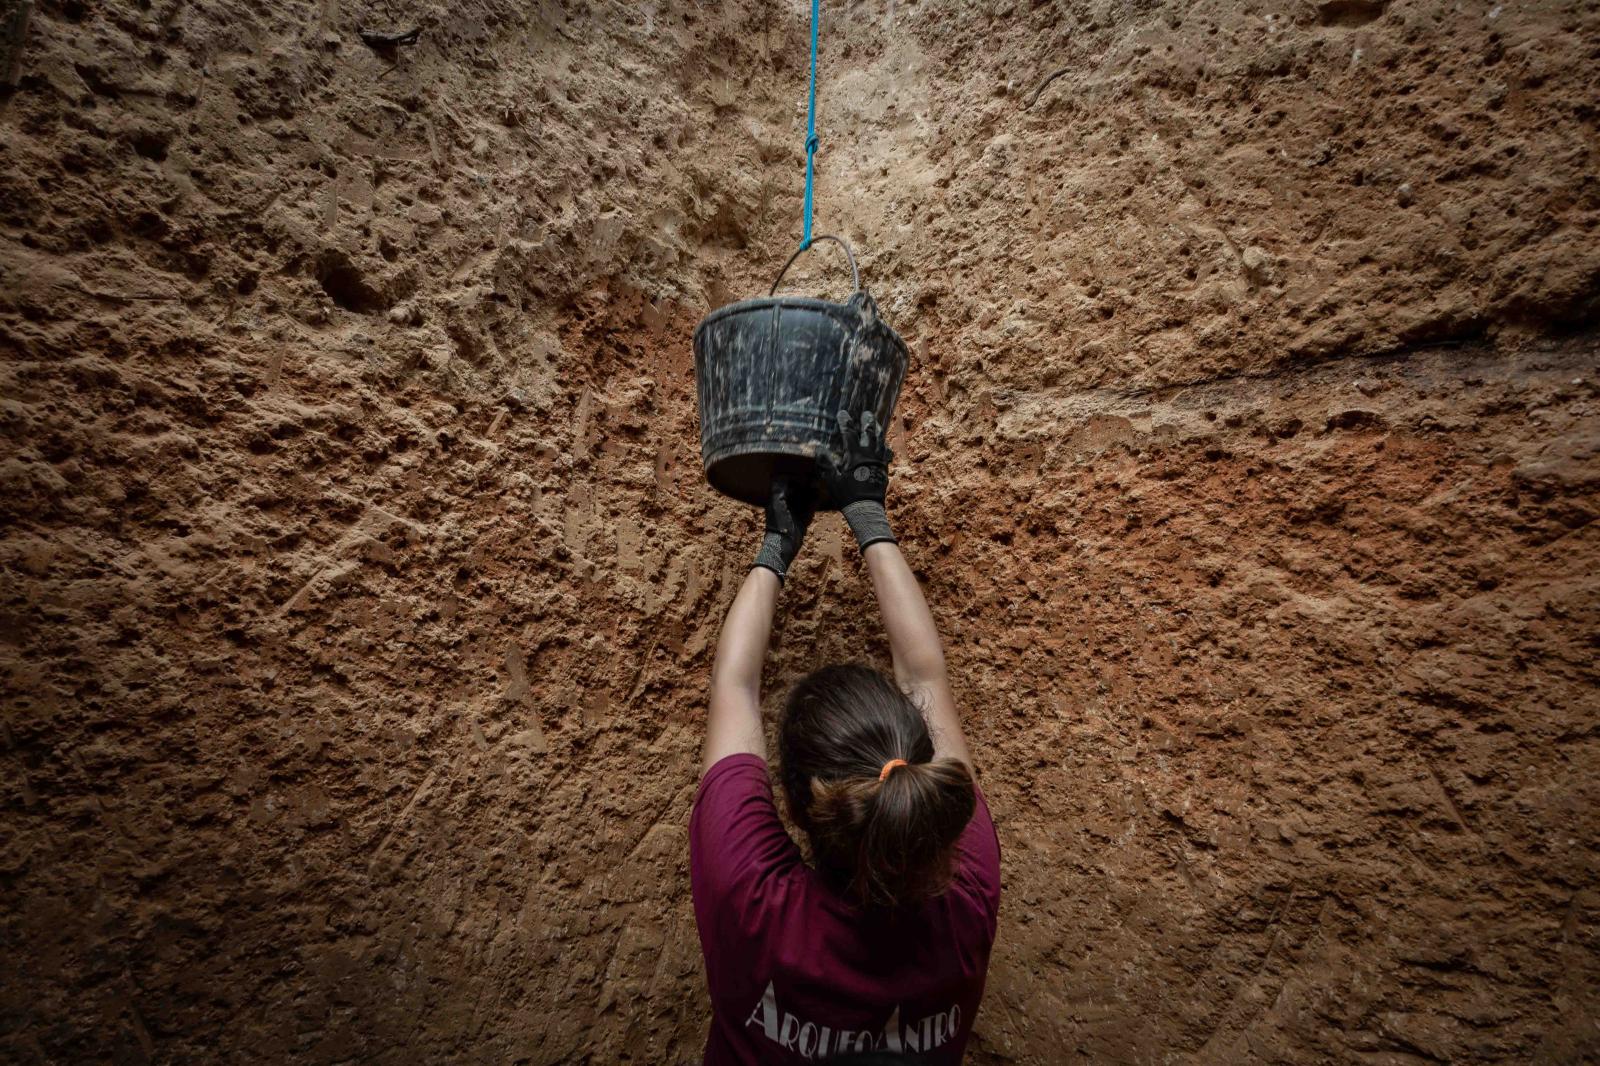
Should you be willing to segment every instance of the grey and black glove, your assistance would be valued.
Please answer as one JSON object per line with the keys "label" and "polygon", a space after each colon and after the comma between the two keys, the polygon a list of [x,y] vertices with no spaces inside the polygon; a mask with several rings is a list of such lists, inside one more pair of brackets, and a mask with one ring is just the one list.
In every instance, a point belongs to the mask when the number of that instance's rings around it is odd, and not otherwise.
{"label": "grey and black glove", "polygon": [[779,479],[774,481],[766,510],[766,533],[753,565],[770,569],[783,581],[802,544],[806,530],[815,510],[815,496],[809,487]]}
{"label": "grey and black glove", "polygon": [[894,456],[885,439],[885,427],[879,425],[871,411],[862,415],[858,425],[846,412],[840,412],[839,419],[844,448],[842,457],[825,452],[818,459],[818,470],[830,504],[843,513],[862,551],[875,542],[896,542],[888,522],[885,503],[888,481],[888,466]]}

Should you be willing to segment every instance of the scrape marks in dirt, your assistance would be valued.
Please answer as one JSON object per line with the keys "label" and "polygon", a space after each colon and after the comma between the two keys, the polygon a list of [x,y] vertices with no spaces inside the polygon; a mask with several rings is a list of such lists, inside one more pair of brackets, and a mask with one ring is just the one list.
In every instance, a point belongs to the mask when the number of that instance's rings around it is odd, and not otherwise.
{"label": "scrape marks in dirt", "polygon": [[540,721],[538,709],[531,697],[532,691],[529,682],[525,657],[520,645],[512,645],[505,654],[504,665],[506,676],[505,701],[526,716],[522,719],[525,727],[511,735],[510,742],[539,755],[549,750]]}
{"label": "scrape marks in dirt", "polygon": [[[420,525],[374,504],[365,504],[358,518],[330,548],[318,553],[320,562],[317,568],[276,610],[275,617],[280,619],[306,607],[315,599],[334,593],[351,582],[362,567],[362,561],[349,561],[342,558],[353,550],[359,551],[366,559],[392,564],[395,559],[394,553],[378,538],[397,526],[403,527],[408,535],[420,537],[424,529]],[[343,497],[353,503],[360,502]]]}

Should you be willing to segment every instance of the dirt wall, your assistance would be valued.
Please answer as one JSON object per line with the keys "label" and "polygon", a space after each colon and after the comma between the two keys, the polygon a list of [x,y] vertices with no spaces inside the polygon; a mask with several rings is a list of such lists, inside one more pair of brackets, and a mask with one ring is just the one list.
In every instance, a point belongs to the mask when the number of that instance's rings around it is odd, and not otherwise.
{"label": "dirt wall", "polygon": [[[708,1015],[687,888],[686,835],[712,643],[756,542],[753,515],[710,494],[699,472],[689,331],[710,307],[764,289],[798,234],[807,5],[183,2],[100,5],[42,0],[33,9],[15,89],[0,100],[0,550],[4,687],[0,1046],[7,1062],[694,1062]],[[939,620],[1004,850],[1005,910],[972,1062],[1562,1062],[1597,1056],[1596,789],[1600,219],[1594,91],[1600,12],[1582,3],[875,3],[825,4],[817,227],[855,241],[867,283],[912,350],[890,509]],[[833,518],[821,520],[783,597],[771,684],[829,660],[884,656],[853,548]],[[821,254],[802,264],[795,287],[840,293],[842,265]],[[369,47],[357,31],[415,29],[415,44]]]}

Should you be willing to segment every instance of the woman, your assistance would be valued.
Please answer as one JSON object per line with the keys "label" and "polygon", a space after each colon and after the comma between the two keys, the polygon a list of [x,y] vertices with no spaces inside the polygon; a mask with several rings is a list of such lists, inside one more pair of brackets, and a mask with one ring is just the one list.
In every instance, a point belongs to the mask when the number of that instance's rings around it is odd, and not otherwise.
{"label": "woman", "polygon": [[714,1012],[704,1060],[709,1064],[786,1063],[879,1053],[922,1063],[959,1063],[977,1011],[995,931],[1000,891],[998,842],[984,801],[975,784],[931,613],[890,529],[884,505],[890,452],[871,420],[860,433],[848,432],[843,463],[819,463],[823,488],[855,534],[874,587],[893,656],[894,681],[862,666],[829,666],[798,681],[788,697],[779,731],[780,775],[790,816],[809,842],[810,865],[780,823],[768,775],[760,706],[760,677],[778,594],[813,510],[808,488],[775,485],[761,549],[726,618],[713,669],[702,778],[690,827],[692,888]]}

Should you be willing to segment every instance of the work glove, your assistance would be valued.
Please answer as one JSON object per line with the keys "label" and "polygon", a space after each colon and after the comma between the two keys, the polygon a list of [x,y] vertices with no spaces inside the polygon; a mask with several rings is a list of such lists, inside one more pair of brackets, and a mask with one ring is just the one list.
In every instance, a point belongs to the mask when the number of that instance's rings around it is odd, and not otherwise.
{"label": "work glove", "polygon": [[766,523],[764,539],[753,565],[767,568],[777,575],[781,583],[798,552],[815,509],[815,494],[809,486],[775,478],[765,512]]}
{"label": "work glove", "polygon": [[857,423],[845,410],[838,417],[843,443],[843,455],[824,452],[818,457],[818,470],[831,505],[843,513],[862,551],[875,542],[896,543],[888,522],[885,504],[888,481],[888,466],[894,456],[885,439],[885,427],[879,425],[871,412],[865,412]]}

